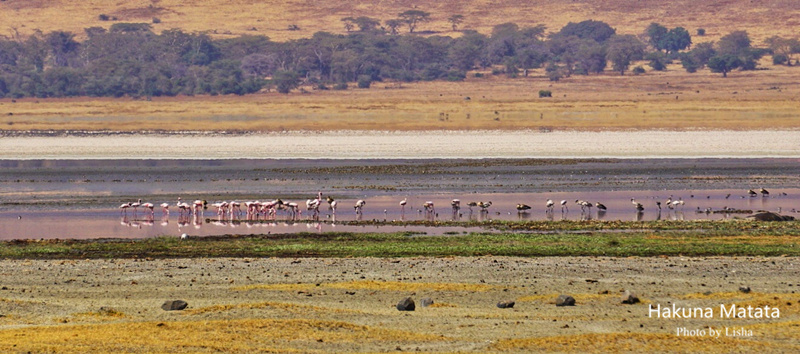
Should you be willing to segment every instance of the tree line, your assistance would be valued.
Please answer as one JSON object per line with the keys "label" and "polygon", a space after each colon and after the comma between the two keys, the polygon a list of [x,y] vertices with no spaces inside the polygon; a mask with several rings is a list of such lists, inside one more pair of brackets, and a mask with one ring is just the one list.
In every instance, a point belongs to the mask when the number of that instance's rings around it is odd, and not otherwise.
{"label": "tree line", "polygon": [[[284,42],[273,42],[267,36],[247,35],[217,40],[204,33],[188,33],[176,28],[155,34],[148,23],[115,23],[108,29],[93,27],[85,29],[86,39],[78,43],[74,33],[57,31],[24,37],[0,38],[0,97],[133,96],[164,96],[206,94],[248,94],[267,88],[287,93],[301,84],[313,85],[318,89],[342,89],[355,82],[360,87],[368,87],[374,81],[463,80],[468,71],[491,68],[494,73],[515,77],[527,74],[529,69],[544,68],[548,78],[554,81],[573,75],[592,75],[610,69],[624,75],[635,61],[646,60],[652,70],[665,70],[667,64],[678,60],[689,73],[706,67],[725,76],[734,69],[756,70],[758,58],[772,54],[774,64],[791,65],[799,62],[792,56],[800,52],[798,40],[771,36],[763,48],[753,46],[746,31],[735,31],[722,37],[719,41],[694,44],[690,32],[680,27],[670,29],[654,22],[641,35],[619,34],[607,23],[590,20],[568,24],[556,32],[547,34],[545,26],[521,27],[511,22],[495,25],[489,35],[466,29],[458,39],[439,35],[421,36],[414,32],[428,17],[418,11],[385,22],[365,17],[342,19],[348,34],[315,33],[312,37]],[[449,19],[454,30],[463,22],[464,16],[454,15]],[[410,30],[405,34],[398,33],[402,25]]]}

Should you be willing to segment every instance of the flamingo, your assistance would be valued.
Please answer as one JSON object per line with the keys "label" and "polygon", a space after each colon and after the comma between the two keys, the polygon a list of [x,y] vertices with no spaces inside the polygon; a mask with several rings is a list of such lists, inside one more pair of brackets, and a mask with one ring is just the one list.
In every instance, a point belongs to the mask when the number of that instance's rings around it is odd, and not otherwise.
{"label": "flamingo", "polygon": [[560,203],[562,210],[562,214],[566,208],[567,213],[568,211],[567,200],[562,200]]}
{"label": "flamingo", "polygon": [[432,201],[426,201],[423,205],[424,210],[425,208],[426,213],[432,214],[435,213],[435,209],[434,204]]}
{"label": "flamingo", "polygon": [[591,208],[593,205],[589,202],[582,200],[575,200],[575,203],[581,206],[581,210],[584,211],[587,207],[591,209]]}
{"label": "flamingo", "polygon": [[185,211],[188,213],[190,213],[192,209],[190,204],[181,201],[183,200],[179,197],[178,200],[176,207],[177,206],[179,210],[181,215],[183,215],[184,210]]}
{"label": "flamingo", "polygon": [[306,201],[306,204],[307,210],[313,210],[316,216],[319,212],[319,207],[321,203],[322,196],[322,192],[318,192],[316,199],[310,199]]}
{"label": "flamingo", "polygon": [[141,206],[142,201],[141,199],[137,199],[139,200],[130,204],[131,207],[134,208],[134,215],[138,214],[137,213],[137,210],[139,206]]}
{"label": "flamingo", "polygon": [[228,203],[224,201],[220,202],[214,203],[211,205],[216,208],[218,216],[221,216],[225,214],[228,207]]}
{"label": "flamingo", "polygon": [[123,214],[123,211],[126,216],[127,214],[127,209],[133,204],[130,202],[126,203],[124,203],[119,206],[120,210],[120,214]]}
{"label": "flamingo", "polygon": [[451,202],[452,209],[454,213],[458,212],[460,209],[460,200],[458,199],[453,199]]}
{"label": "flamingo", "polygon": [[661,208],[661,203],[660,201],[656,201],[656,204],[659,211],[663,208]]}
{"label": "flamingo", "polygon": [[330,196],[327,196],[326,200],[329,205],[329,210],[331,210],[334,215],[335,213],[336,207],[338,203]]}
{"label": "flamingo", "polygon": [[518,211],[518,213],[528,213],[526,212],[532,208],[528,205],[524,204],[518,204],[517,203],[516,208]]}
{"label": "flamingo", "polygon": [[399,204],[401,207],[401,212],[404,213],[404,210],[407,203],[407,198],[404,198],[403,200],[399,202]]}
{"label": "flamingo", "polygon": [[203,210],[207,209],[207,204],[208,204],[206,200],[195,200],[193,203],[193,207],[195,214],[200,213],[202,213],[201,209]]}
{"label": "flamingo", "polygon": [[768,197],[769,195],[769,191],[765,190],[767,189],[762,188],[761,187],[760,192],[762,195],[762,197]]}
{"label": "flamingo", "polygon": [[757,194],[754,190],[750,189],[749,191],[748,189],[748,195],[749,193],[750,197],[754,197],[758,195]]}
{"label": "flamingo", "polygon": [[154,204],[147,202],[149,203],[142,203],[140,206],[144,209],[149,211],[151,215],[154,215]]}
{"label": "flamingo", "polygon": [[487,208],[488,209],[492,204],[492,203],[493,202],[489,201],[485,203],[483,202],[478,202],[477,205],[481,208],[481,212],[488,212]]}
{"label": "flamingo", "polygon": [[169,203],[161,203],[160,206],[162,210],[162,214],[165,215],[169,215]]}
{"label": "flamingo", "polygon": [[362,212],[362,210],[363,206],[367,203],[363,200],[358,200],[355,205],[354,207],[356,214],[361,214]]}
{"label": "flamingo", "polygon": [[238,216],[241,214],[241,203],[236,201],[231,201],[229,204],[229,211],[231,216],[235,215]]}
{"label": "flamingo", "polygon": [[546,204],[546,211],[548,212],[552,212],[554,207],[554,203],[552,199],[547,199]]}
{"label": "flamingo", "polygon": [[638,212],[642,212],[644,209],[643,205],[640,203],[636,202],[634,198],[631,198],[631,202],[635,207]]}
{"label": "flamingo", "polygon": [[468,203],[467,204],[469,208],[471,212],[472,210],[472,208],[479,205],[478,204],[477,202],[470,202]]}
{"label": "flamingo", "polygon": [[674,208],[680,205],[681,207],[682,208],[685,203],[683,200],[679,199],[680,200],[672,201],[671,203],[672,207],[670,208]]}
{"label": "flamingo", "polygon": [[595,205],[598,211],[606,211],[607,209],[607,207],[603,204],[599,202],[596,202]]}

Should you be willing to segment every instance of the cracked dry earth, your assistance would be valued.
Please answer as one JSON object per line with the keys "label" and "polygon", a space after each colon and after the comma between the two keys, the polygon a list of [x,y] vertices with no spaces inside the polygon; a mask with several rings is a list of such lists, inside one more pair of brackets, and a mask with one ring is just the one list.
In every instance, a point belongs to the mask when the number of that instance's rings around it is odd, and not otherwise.
{"label": "cracked dry earth", "polygon": [[[563,257],[542,258],[468,257],[461,258],[231,259],[20,260],[0,260],[0,350],[4,352],[120,352],[383,352],[412,351],[433,352],[628,351],[699,351],[722,352],[761,350],[786,352],[800,350],[800,282],[797,258],[786,257],[630,258]],[[650,306],[672,306],[713,308],[714,318],[660,318],[649,311]],[[720,318],[719,305],[779,308],[780,318]],[[751,336],[677,336],[676,330],[742,329]],[[183,311],[163,311],[162,302],[183,299],[190,305]],[[409,295],[418,304],[413,312],[399,312],[394,305]],[[564,293],[576,298],[575,307],[556,307],[555,298]],[[640,297],[641,303],[631,305],[621,304],[620,295],[626,289]],[[515,300],[514,308],[499,309],[497,302]],[[420,299],[431,298],[434,305],[422,308]],[[739,291],[739,287],[751,287],[749,294]]]}

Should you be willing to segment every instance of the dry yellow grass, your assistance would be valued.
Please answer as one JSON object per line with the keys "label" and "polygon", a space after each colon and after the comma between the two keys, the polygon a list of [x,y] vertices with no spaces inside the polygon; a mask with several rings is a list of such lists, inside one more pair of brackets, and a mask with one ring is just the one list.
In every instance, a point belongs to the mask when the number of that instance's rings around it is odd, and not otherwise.
{"label": "dry yellow grass", "polygon": [[[688,75],[676,63],[665,72],[652,72],[639,76],[609,74],[571,77],[556,83],[549,82],[540,69],[527,78],[509,79],[496,77],[470,78],[464,82],[425,82],[404,84],[399,88],[392,83],[375,83],[372,88],[341,91],[312,91],[286,95],[271,93],[237,96],[157,97],[150,101],[125,98],[92,98],[0,100],[0,128],[16,130],[43,129],[72,130],[238,130],[242,131],[327,130],[465,130],[488,129],[510,130],[523,129],[543,130],[712,129],[800,129],[800,121],[797,109],[800,98],[800,68],[765,65],[769,70],[732,73],[727,80],[706,70]],[[539,89],[552,90],[554,98],[538,98]]]}
{"label": "dry yellow grass", "polygon": [[345,322],[304,319],[276,320],[272,319],[252,319],[246,320],[197,321],[193,322],[150,322],[63,326],[54,327],[42,326],[11,329],[0,331],[0,352],[47,352],[72,353],[99,352],[161,352],[183,353],[222,352],[232,353],[259,352],[289,353],[294,352],[316,352],[342,344],[388,341],[404,344],[418,342],[447,341],[443,336],[430,335],[363,326]]}
{"label": "dry yellow grass", "polygon": [[788,352],[800,350],[800,346],[791,343],[771,342],[763,342],[756,339],[743,339],[727,337],[712,338],[704,337],[678,337],[672,334],[634,333],[608,333],[606,334],[590,334],[570,336],[556,336],[536,338],[512,339],[502,340],[493,345],[490,349],[502,351],[574,352],[573,351],[598,353],[619,352],[663,352],[678,353],[693,352],[716,353],[733,353],[762,351],[775,352]]}
{"label": "dry yellow grass", "polygon": [[[493,1],[487,0],[420,2],[406,0],[368,1],[351,0],[322,2],[305,0],[285,1],[227,1],[217,0],[195,1],[161,0],[150,1],[138,0],[102,1],[32,0],[32,1],[0,1],[0,20],[5,26],[3,34],[11,35],[15,30],[22,34],[29,34],[36,30],[44,31],[65,30],[83,35],[83,29],[93,26],[109,27],[114,22],[98,20],[98,15],[103,14],[116,17],[122,22],[150,22],[157,16],[162,22],[153,25],[155,32],[173,28],[181,28],[188,31],[207,31],[221,38],[249,34],[266,35],[278,41],[309,37],[316,31],[346,32],[340,18],[351,16],[370,16],[385,21],[406,10],[415,9],[431,12],[432,22],[420,25],[417,31],[432,31],[438,34],[456,36],[446,19],[453,14],[463,14],[466,21],[459,27],[489,33],[494,25],[506,22],[515,22],[522,26],[546,25],[549,31],[557,31],[567,23],[591,19],[608,22],[621,33],[640,34],[650,22],[658,22],[670,27],[683,26],[693,34],[697,28],[706,28],[706,38],[696,38],[695,42],[715,39],[734,30],[745,29],[757,42],[772,35],[795,36],[800,11],[793,0],[777,0],[766,2],[745,0],[715,1],[707,0],[699,1],[683,0],[659,2],[636,1],[586,0],[525,1],[519,0]],[[288,25],[298,25],[301,30],[289,31]]]}

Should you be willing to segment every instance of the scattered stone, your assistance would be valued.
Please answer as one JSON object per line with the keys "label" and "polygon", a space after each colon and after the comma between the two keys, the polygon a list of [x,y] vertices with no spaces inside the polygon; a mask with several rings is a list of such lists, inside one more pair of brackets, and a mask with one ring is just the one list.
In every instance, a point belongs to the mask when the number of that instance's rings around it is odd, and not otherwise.
{"label": "scattered stone", "polygon": [[515,304],[515,301],[509,300],[508,301],[504,301],[498,302],[496,306],[499,308],[513,308]]}
{"label": "scattered stone", "polygon": [[422,307],[428,307],[435,303],[434,302],[431,298],[427,297],[422,299],[421,300],[420,302]]}
{"label": "scattered stone", "polygon": [[402,300],[396,305],[397,310],[402,311],[414,311],[415,309],[415,304],[412,298],[411,297],[407,297]]}
{"label": "scattered stone", "polygon": [[584,280],[588,283],[596,283],[599,281],[595,279],[586,279]]}
{"label": "scattered stone", "polygon": [[740,292],[745,293],[750,293],[751,291],[750,287],[748,286],[746,287],[740,287],[739,290]]}
{"label": "scattered stone", "polygon": [[633,293],[628,290],[625,290],[625,291],[622,295],[621,299],[623,304],[635,304],[640,302],[640,299]]}
{"label": "scattered stone", "polygon": [[751,219],[758,221],[792,221],[796,219],[793,216],[781,215],[777,213],[771,212],[761,212],[745,217]]}
{"label": "scattered stone", "polygon": [[575,304],[575,300],[572,296],[561,294],[556,300],[556,306],[574,306]]}
{"label": "scattered stone", "polygon": [[188,303],[182,300],[175,300],[171,301],[167,301],[163,304],[162,304],[161,308],[166,311],[183,310],[188,306]]}

